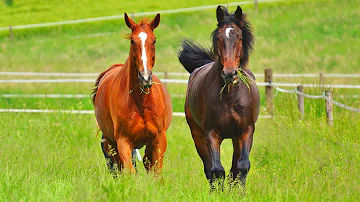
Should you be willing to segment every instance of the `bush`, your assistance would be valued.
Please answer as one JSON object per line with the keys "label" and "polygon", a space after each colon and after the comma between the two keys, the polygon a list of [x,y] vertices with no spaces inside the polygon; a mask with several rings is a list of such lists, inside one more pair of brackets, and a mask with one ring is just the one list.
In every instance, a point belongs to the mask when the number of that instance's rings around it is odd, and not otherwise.
{"label": "bush", "polygon": [[4,0],[6,5],[11,6],[13,5],[13,0]]}

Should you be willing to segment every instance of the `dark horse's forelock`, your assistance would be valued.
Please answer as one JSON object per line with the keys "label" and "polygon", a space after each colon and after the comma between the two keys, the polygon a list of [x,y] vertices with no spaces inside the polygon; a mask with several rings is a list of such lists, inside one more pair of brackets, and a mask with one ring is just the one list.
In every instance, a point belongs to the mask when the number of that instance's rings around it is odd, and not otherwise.
{"label": "dark horse's forelock", "polygon": [[219,33],[219,28],[232,23],[236,24],[242,31],[242,41],[243,45],[244,53],[241,57],[240,62],[240,66],[244,68],[247,64],[249,59],[249,55],[250,53],[253,49],[254,37],[253,35],[251,26],[247,19],[247,15],[242,13],[242,17],[241,21],[237,20],[235,17],[234,12],[229,14],[228,10],[224,7],[220,7],[223,11],[225,16],[223,20],[219,22],[218,21],[217,28],[212,32],[211,36],[212,40],[212,50],[216,57],[218,56],[216,50],[218,50],[217,43],[217,37]]}

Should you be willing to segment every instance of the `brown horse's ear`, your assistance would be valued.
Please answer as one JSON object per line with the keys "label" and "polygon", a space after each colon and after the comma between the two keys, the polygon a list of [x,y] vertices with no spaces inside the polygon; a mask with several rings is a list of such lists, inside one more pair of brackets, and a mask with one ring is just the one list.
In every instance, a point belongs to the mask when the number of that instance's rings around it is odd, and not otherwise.
{"label": "brown horse's ear", "polygon": [[160,15],[159,12],[151,22],[150,24],[150,28],[153,30],[158,27],[158,26],[160,22]]}
{"label": "brown horse's ear", "polygon": [[128,16],[126,12],[124,12],[124,18],[127,26],[131,29],[133,29],[135,27],[136,23],[129,17]]}
{"label": "brown horse's ear", "polygon": [[219,22],[223,20],[225,16],[224,12],[221,6],[219,5],[217,8],[216,13],[217,21]]}
{"label": "brown horse's ear", "polygon": [[235,17],[238,21],[242,21],[242,10],[240,6],[237,6],[237,8],[235,12]]}

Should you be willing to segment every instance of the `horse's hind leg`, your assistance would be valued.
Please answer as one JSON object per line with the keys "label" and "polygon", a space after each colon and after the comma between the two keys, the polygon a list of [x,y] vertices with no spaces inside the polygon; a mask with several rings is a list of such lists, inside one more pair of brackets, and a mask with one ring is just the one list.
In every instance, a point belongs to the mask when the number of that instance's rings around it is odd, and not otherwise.
{"label": "horse's hind leg", "polygon": [[240,137],[233,139],[233,146],[234,150],[232,162],[231,173],[232,178],[235,184],[239,182],[240,182],[243,187],[245,186],[247,174],[250,169],[250,164],[249,157],[252,145],[254,129],[254,126],[248,126],[248,127],[245,131]]}
{"label": "horse's hind leg", "polygon": [[115,159],[116,153],[116,144],[107,139],[106,136],[102,135],[101,143],[101,147],[106,161],[106,163],[110,171],[110,172],[114,173],[116,171],[117,167]]}
{"label": "horse's hind leg", "polygon": [[137,157],[138,153],[137,155],[138,150],[137,149],[133,149],[132,152],[132,164],[135,169],[136,173],[137,172],[136,161]]}

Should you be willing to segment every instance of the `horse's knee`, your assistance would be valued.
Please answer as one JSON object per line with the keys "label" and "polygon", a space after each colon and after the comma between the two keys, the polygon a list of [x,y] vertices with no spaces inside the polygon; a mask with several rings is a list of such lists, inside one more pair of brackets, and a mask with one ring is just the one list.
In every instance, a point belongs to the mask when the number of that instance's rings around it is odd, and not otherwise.
{"label": "horse's knee", "polygon": [[240,159],[237,163],[237,168],[242,175],[246,174],[244,175],[246,175],[250,169],[250,162],[248,158],[244,159]]}
{"label": "horse's knee", "polygon": [[211,169],[211,171],[210,169],[212,176],[211,174],[212,178],[216,177],[214,178],[221,178],[225,177],[225,172],[224,168],[221,164],[217,165],[215,164]]}

